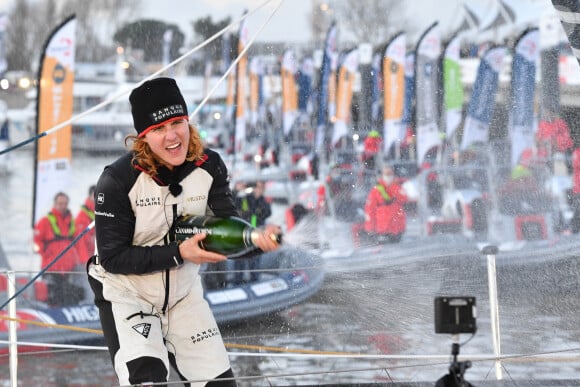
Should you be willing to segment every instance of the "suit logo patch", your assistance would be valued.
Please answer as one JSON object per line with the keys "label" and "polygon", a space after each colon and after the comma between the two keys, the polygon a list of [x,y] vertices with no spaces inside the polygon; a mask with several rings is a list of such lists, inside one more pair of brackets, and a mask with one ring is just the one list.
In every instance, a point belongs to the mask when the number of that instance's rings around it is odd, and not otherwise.
{"label": "suit logo patch", "polygon": [[210,328],[203,331],[197,332],[189,338],[191,339],[193,343],[197,343],[205,340],[215,336],[220,336],[220,332],[218,328],[214,327],[215,328]]}
{"label": "suit logo patch", "polygon": [[148,338],[149,332],[150,334],[151,324],[147,323],[141,323],[133,326],[132,327],[135,331],[143,336],[143,337]]}

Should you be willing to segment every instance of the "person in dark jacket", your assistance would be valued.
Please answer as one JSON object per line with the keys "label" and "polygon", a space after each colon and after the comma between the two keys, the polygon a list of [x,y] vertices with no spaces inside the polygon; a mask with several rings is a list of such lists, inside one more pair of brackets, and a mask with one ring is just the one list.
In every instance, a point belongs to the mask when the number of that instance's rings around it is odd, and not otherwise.
{"label": "person in dark jacket", "polygon": [[263,227],[266,223],[266,219],[270,217],[272,213],[270,202],[269,204],[264,196],[265,187],[264,182],[258,180],[250,193],[246,195],[238,195],[236,199],[237,207],[241,217],[250,223],[253,227]]}
{"label": "person in dark jacket", "polygon": [[[236,206],[240,214],[241,218],[249,222],[253,227],[263,227],[266,223],[266,219],[270,217],[272,213],[270,203],[267,202],[264,195],[265,186],[263,181],[258,181],[253,188],[251,193],[244,195],[239,193],[236,197]],[[238,259],[235,263],[235,283],[240,284],[244,283],[244,277],[245,271],[250,271],[250,281],[253,282],[259,280],[260,257],[257,256],[249,259]]]}
{"label": "person in dark jacket", "polygon": [[[193,385],[222,386],[236,386],[227,352],[211,310],[204,298],[199,271],[202,264],[224,261],[226,256],[203,250],[198,243],[207,235],[199,234],[181,242],[175,240],[174,226],[177,218],[183,215],[237,216],[229,185],[227,169],[219,154],[209,149],[204,149],[198,131],[189,122],[187,106],[175,80],[168,78],[158,78],[145,82],[133,90],[129,97],[136,135],[126,139],[132,141],[131,151],[104,169],[97,183],[95,198],[96,255],[88,264],[89,281],[99,313],[105,339],[120,385],[163,383],[168,381],[170,366],[173,366],[182,380],[203,380]],[[262,229],[256,243],[262,251],[271,251],[278,247],[272,236],[280,231],[277,226],[269,226]]]}

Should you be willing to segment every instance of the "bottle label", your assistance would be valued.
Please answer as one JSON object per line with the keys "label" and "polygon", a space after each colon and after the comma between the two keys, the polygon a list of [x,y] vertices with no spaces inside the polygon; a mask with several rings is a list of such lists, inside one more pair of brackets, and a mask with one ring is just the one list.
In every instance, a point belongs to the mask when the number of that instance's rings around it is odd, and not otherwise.
{"label": "bottle label", "polygon": [[213,235],[213,230],[209,228],[205,228],[193,226],[194,227],[188,226],[177,226],[175,230],[176,234],[187,235],[194,235],[204,233],[208,235]]}

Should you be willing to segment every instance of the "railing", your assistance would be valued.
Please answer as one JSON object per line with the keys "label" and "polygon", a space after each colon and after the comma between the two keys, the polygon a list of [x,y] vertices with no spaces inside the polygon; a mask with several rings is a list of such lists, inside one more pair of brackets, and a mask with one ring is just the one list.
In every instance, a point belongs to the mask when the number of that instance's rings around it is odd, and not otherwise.
{"label": "railing", "polygon": [[[451,248],[448,240],[433,240],[421,246],[415,243],[401,242],[400,246],[388,245],[378,253],[371,253],[378,246],[362,246],[353,256],[328,260],[323,264],[331,274],[320,293],[315,299],[283,312],[255,331],[250,325],[238,327],[223,326],[222,331],[240,385],[252,385],[261,380],[286,383],[303,381],[352,383],[384,381],[399,382],[434,380],[447,372],[451,355],[448,351],[452,343],[459,343],[460,336],[433,335],[432,300],[436,295],[473,296],[477,298],[477,331],[472,344],[462,343],[458,361],[472,363],[471,368],[465,370],[466,380],[510,380],[523,382],[533,380],[577,380],[580,363],[580,332],[576,323],[577,259],[569,256],[571,240],[557,248],[537,247],[536,254],[499,251],[490,246],[479,253],[458,241]],[[40,354],[58,353],[64,349],[72,350],[80,360],[87,356],[108,359],[101,342],[96,345],[71,345],[66,337],[94,336],[100,339],[99,321],[70,325],[49,323],[50,318],[32,323],[26,314],[18,315],[15,307],[33,309],[33,294],[25,294],[10,304],[10,309],[2,314],[2,323],[10,327],[10,335],[0,348],[9,349],[10,371],[16,376],[18,357],[29,356],[23,350],[33,350]],[[6,280],[7,298],[32,277],[30,273],[3,272],[0,277]],[[92,316],[94,305],[83,305],[69,310],[70,318],[79,322]],[[45,332],[41,341],[25,339],[34,330]],[[245,369],[259,359],[259,375]],[[103,374],[115,375],[105,360]],[[72,369],[61,375],[66,380],[73,373]],[[281,360],[286,364],[281,370],[275,366]],[[542,258],[550,252],[554,256]],[[82,360],[75,367],[82,367]]]}

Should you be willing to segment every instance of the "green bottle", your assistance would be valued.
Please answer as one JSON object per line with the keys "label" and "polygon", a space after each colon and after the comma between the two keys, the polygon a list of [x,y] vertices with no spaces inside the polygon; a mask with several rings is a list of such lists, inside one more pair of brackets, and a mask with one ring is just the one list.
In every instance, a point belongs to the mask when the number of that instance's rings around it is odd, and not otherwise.
{"label": "green bottle", "polygon": [[[254,244],[259,236],[259,230],[241,218],[235,217],[222,218],[213,216],[186,215],[178,218],[175,230],[176,240],[182,241],[191,237],[196,234],[205,233],[207,237],[199,243],[204,250],[215,252],[232,257],[243,255],[259,248]],[[281,235],[273,236],[279,244],[281,241]]]}

